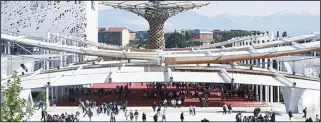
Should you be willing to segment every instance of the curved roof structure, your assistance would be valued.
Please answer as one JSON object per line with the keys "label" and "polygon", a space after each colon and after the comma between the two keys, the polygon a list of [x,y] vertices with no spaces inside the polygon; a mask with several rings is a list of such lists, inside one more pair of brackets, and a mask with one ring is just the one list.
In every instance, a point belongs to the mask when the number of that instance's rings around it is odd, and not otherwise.
{"label": "curved roof structure", "polygon": [[[234,82],[238,84],[270,85],[275,86],[282,86],[291,87],[294,82],[297,83],[297,87],[316,90],[320,90],[320,78],[311,78],[300,76],[295,76],[284,73],[279,73],[275,71],[256,68],[256,70],[251,70],[237,67],[232,69],[233,68],[211,67],[207,67],[208,71],[204,71],[204,67],[194,67],[190,66],[188,67],[184,66],[173,68],[180,71],[171,72],[170,67],[156,66],[144,66],[126,65],[124,64],[120,66],[108,67],[108,62],[105,67],[92,65],[73,67],[60,68],[60,69],[44,71],[23,76],[21,84],[24,89],[47,87],[47,82],[51,82],[51,86],[85,85],[100,83],[117,83],[140,82],[148,83],[151,82],[170,82],[170,77],[173,77],[173,82],[182,82],[205,83],[230,83],[231,78],[234,78]],[[4,79],[0,82],[3,84],[8,80]],[[204,72],[193,72],[198,69]],[[192,72],[185,72],[184,69]],[[112,80],[108,81],[110,77]]]}
{"label": "curved roof structure", "polygon": [[[236,83],[243,84],[270,85],[292,87],[295,82],[298,88],[304,88],[316,90],[320,90],[320,79],[295,75],[291,75],[270,69],[270,70],[256,68],[252,69],[237,66],[232,68],[222,65],[216,65],[212,67],[198,65],[203,64],[225,62],[231,62],[245,60],[269,58],[316,51],[320,51],[320,40],[314,40],[310,42],[300,44],[295,42],[302,40],[309,39],[320,39],[320,35],[314,34],[309,34],[277,41],[273,41],[260,44],[254,44],[250,46],[242,46],[218,49],[206,49],[175,51],[167,51],[163,50],[151,51],[138,51],[134,49],[128,49],[121,51],[117,49],[111,50],[96,49],[83,47],[69,46],[53,43],[45,42],[41,39],[33,38],[21,35],[13,35],[1,33],[1,38],[9,41],[33,46],[51,50],[63,51],[68,53],[72,53],[96,56],[109,57],[114,57],[128,59],[134,59],[130,61],[101,61],[97,64],[81,64],[43,71],[39,70],[33,73],[22,76],[22,81],[21,85],[26,89],[44,87],[46,86],[47,82],[51,82],[51,86],[78,85],[82,85],[98,83],[151,82],[169,82],[171,76],[177,82],[195,82],[218,83],[230,83],[233,77]],[[1,84],[5,83],[7,79],[2,79]],[[161,66],[162,62],[169,66]],[[193,67],[193,64],[199,64]],[[179,72],[181,71],[189,71],[187,72]]]}
{"label": "curved roof structure", "polygon": [[[320,41],[316,41],[302,44],[295,43],[296,39],[291,40],[270,42],[262,44],[251,46],[234,47],[229,50],[221,50],[211,51],[211,49],[199,52],[195,51],[190,52],[174,51],[165,51],[159,50],[156,52],[144,52],[130,51],[130,49],[121,51],[113,50],[109,50],[95,49],[80,47],[61,45],[60,44],[44,42],[42,40],[32,39],[25,36],[16,36],[5,34],[1,34],[1,38],[14,42],[24,44],[52,50],[63,51],[67,52],[87,55],[107,57],[113,57],[130,59],[153,60],[158,60],[168,65],[179,64],[197,64],[208,63],[231,62],[243,60],[256,59],[269,58],[289,55],[303,53],[308,52],[312,52],[320,50]],[[275,47],[271,46],[284,45],[289,43],[289,46]],[[316,37],[316,35],[311,35],[301,39]],[[239,51],[234,51],[234,49],[241,50]],[[266,48],[271,47],[273,48]]]}

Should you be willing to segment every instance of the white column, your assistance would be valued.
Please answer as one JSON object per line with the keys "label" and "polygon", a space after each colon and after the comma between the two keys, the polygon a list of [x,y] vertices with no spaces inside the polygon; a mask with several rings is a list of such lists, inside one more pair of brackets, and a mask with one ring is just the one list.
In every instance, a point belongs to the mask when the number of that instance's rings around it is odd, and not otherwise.
{"label": "white column", "polygon": [[273,97],[274,99],[273,90],[273,86],[270,86],[270,96],[271,94],[270,98],[270,102],[273,103],[274,102]]}
{"label": "white column", "polygon": [[53,90],[54,92],[54,87],[51,87],[51,102],[53,102],[54,93]]}
{"label": "white column", "polygon": [[46,107],[49,107],[49,87],[46,87]]}
{"label": "white column", "polygon": [[54,87],[55,94],[56,100],[57,101],[59,97],[58,88],[59,87]]}
{"label": "white column", "polygon": [[266,85],[265,88],[265,102],[269,102],[269,86]]}
{"label": "white column", "polygon": [[64,88],[65,87],[61,86],[62,94],[61,96],[64,96]]}
{"label": "white column", "polygon": [[280,102],[280,88],[281,87],[277,86],[277,102]]}
{"label": "white column", "polygon": [[260,102],[263,102],[263,87],[264,86],[260,85]]}
{"label": "white column", "polygon": [[267,69],[269,69],[266,67],[268,67],[267,63],[268,65],[267,60],[268,59],[264,59],[264,68]]}
{"label": "white column", "polygon": [[[258,85],[254,85],[256,86],[255,89],[256,96],[258,96],[259,95],[258,90],[259,86]],[[255,98],[256,98],[256,97],[255,96]]]}

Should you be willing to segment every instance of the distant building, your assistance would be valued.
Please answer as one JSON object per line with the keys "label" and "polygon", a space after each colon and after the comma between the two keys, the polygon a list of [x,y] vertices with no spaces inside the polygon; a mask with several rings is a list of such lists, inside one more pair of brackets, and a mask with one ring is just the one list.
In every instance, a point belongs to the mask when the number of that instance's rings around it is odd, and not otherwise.
{"label": "distant building", "polygon": [[134,40],[136,37],[136,32],[132,30],[128,30],[129,32],[129,40]]}
{"label": "distant building", "polygon": [[128,29],[120,27],[114,27],[110,28],[107,28],[109,29],[103,28],[98,28],[99,32],[98,31],[98,36],[99,42],[115,45],[123,46],[123,47],[129,44],[130,34]]}
{"label": "distant building", "polygon": [[222,35],[225,31],[218,30],[214,30],[213,33],[213,38],[214,40],[222,36]]}
{"label": "distant building", "polygon": [[195,39],[199,39],[201,41],[212,41],[213,39],[213,32],[211,31],[200,29],[196,29],[192,31],[193,38]]}

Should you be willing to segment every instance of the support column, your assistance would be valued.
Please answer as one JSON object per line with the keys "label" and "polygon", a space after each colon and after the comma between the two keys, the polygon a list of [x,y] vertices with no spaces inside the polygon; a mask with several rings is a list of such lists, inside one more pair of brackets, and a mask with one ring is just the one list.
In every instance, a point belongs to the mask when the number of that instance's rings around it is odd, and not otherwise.
{"label": "support column", "polygon": [[51,87],[51,96],[50,94],[51,98],[51,101],[49,102],[53,103],[54,92],[52,91],[54,91],[54,87]]}
{"label": "support column", "polygon": [[255,98],[257,102],[259,99],[260,98],[256,98],[259,96],[258,90],[259,86],[258,85],[254,85],[256,86],[255,89],[255,93],[256,97]]}
{"label": "support column", "polygon": [[273,100],[274,97],[273,92],[273,86],[270,86],[270,102],[273,103],[274,102],[274,98]]}
{"label": "support column", "polygon": [[64,88],[65,87],[61,86],[62,94],[61,96],[64,96]]}
{"label": "support column", "polygon": [[55,101],[58,101],[59,98],[58,87],[54,87],[55,91],[54,89],[55,93]]}
{"label": "support column", "polygon": [[280,88],[281,87],[277,86],[277,102],[280,102]]}
{"label": "support column", "polygon": [[264,86],[260,85],[260,102],[263,102],[263,87]]}
{"label": "support column", "polygon": [[49,99],[49,87],[46,87],[46,107],[49,107],[49,102],[50,104]]}
{"label": "support column", "polygon": [[147,16],[146,20],[148,21],[149,25],[148,37],[148,41],[147,45],[148,49],[165,49],[164,29],[164,24],[167,19],[168,18],[164,19],[162,17],[154,16],[155,17],[149,16],[151,17]]}
{"label": "support column", "polygon": [[269,86],[266,85],[265,88],[265,102],[268,103],[269,101]]}

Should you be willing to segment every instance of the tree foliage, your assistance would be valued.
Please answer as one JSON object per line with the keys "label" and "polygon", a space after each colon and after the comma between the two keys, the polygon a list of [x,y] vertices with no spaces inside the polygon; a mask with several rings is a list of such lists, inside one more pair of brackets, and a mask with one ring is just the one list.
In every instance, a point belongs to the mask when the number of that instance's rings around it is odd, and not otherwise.
{"label": "tree foliage", "polygon": [[41,92],[37,95],[37,99],[43,101],[47,100],[46,99],[46,93],[45,92]]}
{"label": "tree foliage", "polygon": [[185,31],[181,33],[179,33],[175,31],[174,33],[169,34],[169,35],[165,40],[165,47],[168,48],[184,48],[188,47],[199,46],[203,44],[199,41],[196,41],[194,40],[191,32],[189,31]]}
{"label": "tree foliage", "polygon": [[252,33],[257,34],[258,34],[262,33],[258,31],[252,32],[244,30],[235,30],[231,31],[226,31],[222,32],[222,34],[215,39],[216,44],[217,42],[221,42],[226,41],[235,37],[239,37],[252,35]]}
{"label": "tree foliage", "polygon": [[16,71],[14,71],[13,74],[13,76],[7,81],[6,86],[1,85],[1,90],[4,96],[3,104],[2,102],[1,105],[1,117],[0,121],[3,122],[17,122],[22,121],[22,119],[27,117],[31,113],[25,111],[24,108],[26,105],[26,100],[21,98],[20,99],[20,94],[23,88],[20,85],[20,81],[21,83],[19,76],[18,76]]}

